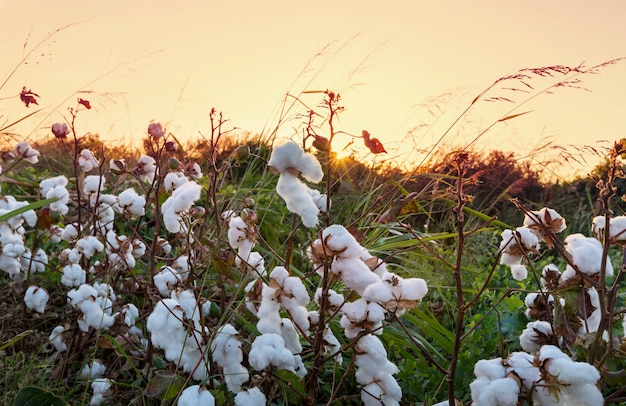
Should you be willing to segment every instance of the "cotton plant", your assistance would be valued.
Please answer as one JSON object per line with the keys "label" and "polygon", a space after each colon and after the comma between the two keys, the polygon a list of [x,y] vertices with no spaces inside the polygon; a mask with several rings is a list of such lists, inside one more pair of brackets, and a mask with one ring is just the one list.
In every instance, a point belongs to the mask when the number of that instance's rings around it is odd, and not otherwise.
{"label": "cotton plant", "polygon": [[202,187],[193,180],[183,183],[173,190],[171,194],[161,206],[161,211],[165,228],[171,233],[186,233],[188,229],[187,217],[191,208],[201,196]]}
{"label": "cotton plant", "polygon": [[38,163],[39,161],[40,152],[30,146],[30,144],[26,141],[21,141],[15,145],[13,152],[15,157],[29,163],[34,164]]}
{"label": "cotton plant", "polygon": [[[37,221],[37,216],[33,210],[27,210],[22,213],[12,216],[4,221],[0,222],[0,269],[6,273],[15,281],[20,281],[24,279],[28,266],[25,266],[24,255],[31,257],[30,251],[25,245],[25,236],[26,230],[25,226],[34,227]],[[18,201],[12,196],[2,196],[0,199],[0,215],[10,213],[27,205],[27,202]]]}
{"label": "cotton plant", "polygon": [[74,308],[79,311],[78,324],[79,329],[84,332],[88,332],[91,327],[97,330],[103,329],[107,329],[114,324],[115,318],[112,314],[110,298],[104,296],[102,291],[99,292],[94,286],[84,283],[77,288],[70,290],[67,294],[70,305]]}
{"label": "cotton plant", "polygon": [[314,155],[303,151],[299,145],[291,140],[274,148],[268,163],[271,170],[279,174],[276,191],[284,200],[289,211],[300,216],[303,224],[309,228],[317,226],[319,213],[326,210],[327,196],[312,191],[299,177],[313,183],[319,183],[323,178],[323,172],[320,164]]}
{"label": "cotton plant", "polygon": [[515,406],[523,399],[532,400],[533,404],[542,406],[555,405],[569,405],[592,406],[604,404],[604,399],[597,385],[601,375],[596,368],[585,362],[574,361],[556,346],[552,345],[544,345],[534,354],[519,352],[512,353],[506,360],[499,358],[488,360],[482,360],[476,363],[474,370],[476,378],[470,385],[473,405],[478,406],[490,405]]}
{"label": "cotton plant", "polygon": [[242,385],[249,380],[249,374],[247,368],[242,365],[243,357],[242,344],[238,336],[237,330],[230,324],[224,324],[218,330],[210,346],[212,359],[222,370],[225,382],[228,390],[236,394],[242,392]]}
{"label": "cotton plant", "polygon": [[159,300],[147,320],[147,329],[150,333],[150,340],[155,347],[163,350],[167,360],[175,363],[196,380],[205,380],[208,376],[209,366],[207,356],[207,351],[203,337],[209,332],[200,323],[200,310],[197,305],[197,300],[195,295],[191,290],[173,291],[171,297]]}
{"label": "cotton plant", "polygon": [[183,255],[174,260],[171,265],[162,266],[154,276],[153,281],[159,292],[164,297],[169,297],[176,289],[180,285],[187,280],[190,272],[189,265],[189,256]]}

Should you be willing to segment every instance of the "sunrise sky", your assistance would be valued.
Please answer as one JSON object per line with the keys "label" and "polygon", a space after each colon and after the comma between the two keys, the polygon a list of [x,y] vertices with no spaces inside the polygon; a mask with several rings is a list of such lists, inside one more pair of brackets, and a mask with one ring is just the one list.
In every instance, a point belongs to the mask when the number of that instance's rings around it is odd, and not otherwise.
{"label": "sunrise sky", "polygon": [[[268,132],[276,126],[278,108],[286,93],[297,95],[304,91],[331,89],[340,93],[346,110],[341,114],[338,129],[348,134],[338,139],[335,149],[341,149],[365,128],[384,143],[391,157],[406,162],[420,161],[419,150],[429,150],[475,96],[499,78],[525,68],[561,65],[590,67],[626,55],[626,1],[620,0],[593,2],[578,0],[534,1],[430,1],[408,0],[387,2],[359,1],[212,1],[110,0],[101,2],[66,0],[27,2],[1,0],[0,83],[4,82],[18,62],[52,31],[68,25],[35,51],[0,89],[1,120],[13,121],[34,110],[25,108],[17,96],[24,85],[40,95],[41,112],[10,130],[31,139],[49,134],[50,125],[67,117],[67,108],[75,106],[77,94],[91,101],[95,109],[80,113],[77,123],[80,133],[94,132],[111,141],[139,142],[151,121],[160,121],[180,139],[210,133],[208,113],[213,106],[229,120],[229,126],[252,132]],[[626,135],[626,60],[599,70],[599,74],[578,76],[586,90],[562,88],[521,105],[531,94],[497,89],[486,96],[513,98],[515,102],[479,102],[440,142],[455,147],[469,143],[482,130],[517,106],[513,113],[534,112],[496,125],[473,146],[479,149],[496,148],[525,155],[542,143],[602,147]],[[284,138],[297,137],[303,120],[295,118],[281,125],[277,134]],[[528,78],[534,89],[543,89],[557,82],[560,78]],[[300,101],[314,108],[321,100],[321,94],[305,93]],[[364,156],[361,139],[346,150]],[[572,170],[585,171],[590,167],[577,165]]]}

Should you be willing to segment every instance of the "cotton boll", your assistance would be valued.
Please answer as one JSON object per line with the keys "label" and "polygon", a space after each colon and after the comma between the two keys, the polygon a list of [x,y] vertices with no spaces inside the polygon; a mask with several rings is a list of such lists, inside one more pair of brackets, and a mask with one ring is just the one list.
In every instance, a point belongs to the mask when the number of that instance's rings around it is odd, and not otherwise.
{"label": "cotton boll", "polygon": [[257,312],[257,316],[259,320],[257,323],[257,329],[263,334],[280,334],[281,329],[280,304],[276,295],[276,289],[264,284],[263,283],[262,290],[261,303],[258,308]]}
{"label": "cotton boll", "polygon": [[61,239],[64,241],[71,242],[75,241],[78,237],[80,230],[79,226],[75,223],[71,223],[66,225],[61,234]]}
{"label": "cotton boll", "polygon": [[270,364],[279,369],[283,369],[295,372],[296,365],[293,354],[285,346],[283,338],[279,335],[270,333],[261,335],[256,337],[251,346],[248,359],[251,367],[258,371],[265,370]]}
{"label": "cotton boll", "polygon": [[24,300],[27,307],[36,311],[39,313],[45,313],[45,307],[49,298],[48,292],[43,288],[36,286],[29,286],[25,293]]}
{"label": "cotton boll", "polygon": [[78,157],[78,163],[83,171],[88,172],[95,168],[99,166],[99,163],[92,151],[87,149],[83,149]]}
{"label": "cotton boll", "polygon": [[90,258],[98,252],[102,252],[104,249],[104,245],[100,242],[98,238],[94,236],[89,236],[79,239],[76,243],[76,247],[86,258]]}
{"label": "cotton boll", "polygon": [[308,187],[295,176],[287,172],[281,174],[277,183],[276,191],[285,201],[288,210],[293,213],[298,214],[301,218],[304,225],[309,228],[317,226],[318,218],[320,210],[315,203],[312,198]]}
{"label": "cotton boll", "polygon": [[106,181],[104,177],[95,175],[90,175],[85,178],[83,185],[83,192],[88,195],[102,191],[104,189]]}
{"label": "cotton boll", "polygon": [[379,406],[383,404],[382,401],[383,394],[384,392],[381,386],[376,382],[372,382],[362,387],[361,392],[361,399],[364,406]]}
{"label": "cotton boll", "polygon": [[521,281],[526,279],[528,275],[528,272],[526,266],[522,264],[515,264],[510,266],[511,270],[511,274],[514,280]]}
{"label": "cotton boll", "polygon": [[321,181],[323,177],[323,172],[320,164],[312,154],[304,152],[298,144],[292,141],[289,141],[281,145],[274,147],[268,165],[282,174],[286,173],[290,169],[300,172],[304,178],[314,183]]}
{"label": "cotton boll", "polygon": [[181,283],[182,279],[178,273],[175,269],[169,266],[164,266],[156,273],[152,279],[161,296],[166,297],[171,295],[173,290]]}
{"label": "cotton boll", "polygon": [[56,326],[52,331],[49,337],[49,341],[55,348],[59,352],[65,352],[68,348],[63,339],[63,334],[66,329],[62,326]]}
{"label": "cotton boll", "polygon": [[267,401],[265,396],[256,386],[247,390],[242,391],[237,394],[234,399],[235,406],[265,406]]}
{"label": "cotton boll", "polygon": [[360,295],[362,295],[367,287],[373,284],[380,282],[380,277],[371,271],[367,265],[359,258],[338,258],[331,264],[331,272],[335,273],[340,275],[342,281],[346,287],[355,291]]}
{"label": "cotton boll", "polygon": [[520,336],[520,344],[524,350],[532,354],[538,352],[543,345],[552,342],[553,332],[550,323],[543,321],[528,322],[527,325]]}
{"label": "cotton boll", "polygon": [[183,391],[178,399],[177,406],[215,406],[215,400],[213,396],[209,390],[204,387],[200,387],[199,385],[194,385],[187,388]]}
{"label": "cotton boll", "polygon": [[171,172],[167,173],[164,179],[163,184],[164,188],[166,192],[171,194],[176,188],[183,184],[188,182],[189,180],[183,173],[179,171],[174,171],[176,172]]}
{"label": "cotton boll", "polygon": [[561,391],[565,398],[563,404],[568,404],[580,406],[595,406],[604,404],[604,399],[602,394],[596,385],[591,383],[585,383],[568,386]]}
{"label": "cotton boll", "polygon": [[155,159],[149,156],[144,155],[139,158],[137,162],[137,173],[139,177],[142,181],[152,183],[155,177],[157,169]]}
{"label": "cotton boll", "polygon": [[[588,275],[596,275],[600,273],[600,269],[603,252],[602,244],[594,238],[586,237],[581,234],[572,234],[565,238],[565,248],[572,257],[573,263],[578,267],[579,271]],[[613,269],[610,261],[608,257],[605,270],[607,276],[613,276]],[[566,270],[561,277],[566,280],[574,276],[571,271]]]}
{"label": "cotton boll", "polygon": [[86,279],[86,273],[84,269],[78,264],[74,263],[66,266],[63,269],[63,275],[61,279],[61,283],[66,286],[71,287],[78,286],[85,283]]}
{"label": "cotton boll", "polygon": [[504,378],[506,375],[506,371],[502,363],[502,358],[498,357],[498,358],[487,360],[480,360],[475,364],[474,369],[474,373],[477,378],[483,378],[492,381],[496,379]]}
{"label": "cotton boll", "polygon": [[142,216],[145,214],[145,210],[146,200],[144,196],[140,196],[134,189],[130,188],[122,192],[118,196],[118,210],[123,213],[127,213],[132,216]]}
{"label": "cotton boll", "polygon": [[100,360],[96,359],[90,364],[86,364],[81,370],[80,375],[81,379],[90,380],[98,379],[103,377],[106,370],[106,368]]}
{"label": "cotton boll", "polygon": [[286,318],[282,318],[281,323],[280,333],[283,338],[285,343],[285,347],[291,351],[294,355],[302,352],[302,346],[300,342],[300,337],[298,332],[294,324],[290,319]]}
{"label": "cotton boll", "polygon": [[94,380],[91,384],[91,388],[93,392],[93,395],[90,401],[90,406],[95,406],[100,405],[106,402],[108,397],[108,393],[112,385],[110,379],[103,379],[99,378]]}
{"label": "cotton boll", "polygon": [[44,272],[48,263],[48,257],[43,249],[39,248],[35,253],[34,257],[30,250],[26,250],[20,259],[21,265],[23,269],[31,272],[32,273],[40,273]]}
{"label": "cotton boll", "polygon": [[480,393],[478,399],[474,399],[474,406],[516,406],[518,402],[520,387],[517,381],[512,377],[507,377],[491,381]]}

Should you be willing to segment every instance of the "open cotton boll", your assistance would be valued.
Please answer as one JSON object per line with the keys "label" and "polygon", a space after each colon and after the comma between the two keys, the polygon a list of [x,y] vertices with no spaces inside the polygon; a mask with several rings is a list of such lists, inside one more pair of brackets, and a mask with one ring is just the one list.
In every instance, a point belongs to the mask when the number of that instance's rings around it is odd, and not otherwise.
{"label": "open cotton boll", "polygon": [[504,378],[506,375],[506,370],[503,365],[502,358],[498,357],[493,359],[485,360],[480,360],[475,364],[474,369],[474,375],[478,378],[483,378],[492,381],[496,379]]}
{"label": "open cotton boll", "polygon": [[256,370],[261,371],[271,365],[278,369],[284,369],[295,373],[296,364],[294,356],[290,350],[286,348],[282,335],[270,333],[261,335],[256,337],[251,346],[248,359],[250,366]]}
{"label": "open cotton boll", "polygon": [[80,153],[78,157],[78,163],[83,171],[88,172],[95,168],[99,166],[99,163],[92,151],[87,149],[83,149]]}
{"label": "open cotton boll", "polygon": [[[565,238],[565,249],[572,257],[573,263],[577,266],[579,271],[590,276],[600,274],[601,266],[603,251],[602,245],[597,239],[585,236],[581,234],[572,234]],[[569,264],[562,276],[562,280],[568,280],[575,276],[575,271]],[[613,276],[613,268],[609,258],[607,258],[605,271],[607,276]]]}
{"label": "open cotton boll", "polygon": [[257,329],[263,334],[267,334],[271,333],[276,334],[280,334],[281,328],[280,303],[276,295],[277,289],[264,284],[262,286],[261,301],[256,314],[259,320],[257,323]]}
{"label": "open cotton boll", "polygon": [[30,271],[32,273],[40,273],[44,272],[48,263],[48,257],[43,249],[39,248],[35,253],[34,257],[28,248],[21,257],[21,264],[24,270]]}
{"label": "open cotton boll", "polygon": [[553,331],[549,322],[545,321],[536,321],[532,322],[529,322],[519,338],[520,344],[525,351],[531,354],[538,352],[543,345],[552,342]]}
{"label": "open cotton boll", "polygon": [[75,263],[67,265],[63,268],[63,275],[61,279],[61,283],[66,286],[71,287],[78,286],[85,283],[86,279],[86,271],[79,265]]}
{"label": "open cotton boll", "polygon": [[109,391],[112,385],[111,380],[99,378],[94,380],[91,384],[91,388],[93,392],[93,395],[90,401],[90,406],[97,406],[102,404],[108,401],[108,397]]}
{"label": "open cotton boll", "polygon": [[177,406],[215,406],[215,399],[209,390],[204,387],[198,385],[194,385],[187,388],[183,391],[178,399]]}
{"label": "open cotton boll", "polygon": [[475,406],[515,406],[518,404],[518,400],[520,389],[519,383],[512,377],[506,377],[491,381],[488,385],[483,388],[478,395],[478,399],[473,399]]}
{"label": "open cotton boll", "polygon": [[306,179],[314,183],[321,181],[323,177],[323,171],[319,162],[312,154],[304,152],[302,148],[296,143],[291,140],[281,145],[274,147],[268,165],[282,174],[286,172],[290,169],[296,170]]}
{"label": "open cotton boll", "polygon": [[90,380],[98,379],[103,377],[106,371],[106,367],[99,359],[94,359],[92,363],[84,365],[81,370],[80,375],[81,379]]}
{"label": "open cotton boll", "polygon": [[96,193],[103,190],[105,186],[106,180],[104,176],[90,175],[85,178],[83,185],[83,190],[86,195],[89,195],[93,193]]}
{"label": "open cotton boll", "polygon": [[399,314],[403,313],[406,309],[415,308],[419,302],[427,292],[427,286],[425,281],[420,278],[409,278],[405,279],[393,273],[388,272],[383,275],[381,280],[366,287],[363,293],[363,298],[379,304],[389,311]]}
{"label": "open cotton boll", "polygon": [[63,334],[65,330],[64,326],[56,326],[52,331],[48,338],[49,342],[53,345],[58,352],[65,352],[68,348],[66,344],[63,340]]}
{"label": "open cotton boll", "polygon": [[154,180],[156,174],[157,168],[155,159],[149,156],[144,155],[139,158],[137,162],[137,173],[139,177],[142,181],[152,183]]}
{"label": "open cotton boll", "polygon": [[129,188],[122,192],[118,196],[118,202],[117,206],[119,211],[123,213],[127,213],[133,216],[142,216],[145,214],[145,210],[146,200],[144,196],[140,196],[133,188]]}
{"label": "open cotton boll", "polygon": [[42,180],[39,184],[40,191],[43,196],[46,196],[49,191],[57,187],[64,188],[68,185],[68,180],[64,175],[58,176]]}
{"label": "open cotton boll", "polygon": [[553,209],[545,207],[538,211],[532,211],[524,216],[523,226],[530,229],[540,240],[544,240],[545,234],[544,227],[555,233],[560,233],[566,229],[566,223],[564,218],[557,212]]}
{"label": "open cotton boll", "polygon": [[239,393],[241,390],[241,385],[249,380],[249,375],[247,369],[241,365],[243,358],[243,353],[241,349],[241,343],[238,338],[238,332],[231,324],[225,324],[220,328],[211,344],[211,352],[214,362],[223,369],[224,379],[226,383],[228,390],[234,393]]}
{"label": "open cotton boll", "polygon": [[265,406],[267,401],[265,396],[258,387],[254,387],[240,392],[235,396],[234,401],[235,406]]}
{"label": "open cotton boll", "polygon": [[189,182],[189,179],[185,176],[183,172],[177,171],[172,172],[168,172],[165,177],[163,183],[164,188],[167,193],[171,193],[182,184]]}
{"label": "open cotton boll", "polygon": [[45,307],[47,303],[49,298],[49,294],[44,288],[36,286],[29,286],[25,293],[24,300],[27,307],[36,311],[39,313],[45,313]]}
{"label": "open cotton boll", "polygon": [[522,281],[526,279],[528,275],[528,272],[526,266],[522,264],[514,264],[510,266],[511,272],[513,279],[518,281]]}
{"label": "open cotton boll", "polygon": [[344,313],[340,320],[340,325],[345,329],[344,334],[347,338],[356,338],[360,332],[364,330],[370,330],[375,334],[382,334],[382,323],[384,319],[385,310],[378,304],[373,302],[368,302],[364,297],[351,302],[345,303],[342,308]]}
{"label": "open cotton boll", "polygon": [[80,239],[76,242],[76,247],[86,258],[90,258],[98,252],[102,252],[104,249],[104,245],[100,242],[98,238],[94,236],[87,236]]}
{"label": "open cotton boll", "polygon": [[[609,243],[616,243],[622,245],[626,244],[626,216],[615,216],[617,217],[610,218]],[[605,235],[606,221],[606,216],[596,216],[592,221],[592,229],[594,236],[603,243]]]}
{"label": "open cotton boll", "polygon": [[190,181],[181,185],[173,191],[172,195],[165,201],[161,207],[164,223],[168,231],[174,233],[178,233],[185,230],[182,226],[182,215],[190,210],[194,203],[200,198],[202,187],[195,182]]}
{"label": "open cotton boll", "polygon": [[340,275],[342,281],[346,287],[355,291],[360,295],[363,295],[367,287],[373,284],[380,282],[380,277],[371,271],[369,267],[359,258],[338,258],[331,264],[331,272]]}
{"label": "open cotton boll", "polygon": [[320,210],[315,202],[314,202],[308,187],[295,176],[287,172],[281,174],[277,183],[276,190],[279,196],[283,198],[289,211],[300,216],[304,225],[309,228],[317,226],[318,217]]}

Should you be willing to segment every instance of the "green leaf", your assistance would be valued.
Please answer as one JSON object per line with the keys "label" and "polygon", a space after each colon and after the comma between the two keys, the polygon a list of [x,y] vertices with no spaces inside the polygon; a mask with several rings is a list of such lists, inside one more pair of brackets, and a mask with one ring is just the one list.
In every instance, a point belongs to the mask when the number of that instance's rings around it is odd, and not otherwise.
{"label": "green leaf", "polygon": [[51,198],[49,199],[45,199],[34,202],[27,205],[11,211],[0,216],[0,222],[8,220],[18,215],[31,210],[37,209],[55,202],[60,198]]}
{"label": "green leaf", "polygon": [[17,395],[14,402],[14,406],[66,406],[70,404],[51,393],[36,387],[24,387]]}
{"label": "green leaf", "polygon": [[17,342],[29,335],[34,331],[32,330],[27,330],[18,334],[12,338],[0,344],[0,350],[3,350],[12,346]]}

